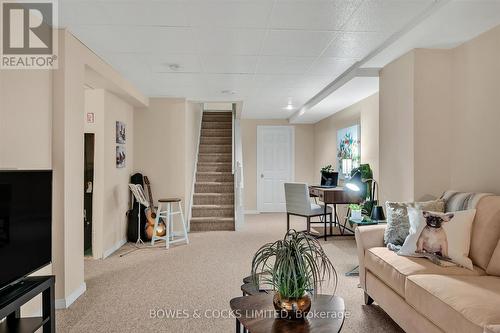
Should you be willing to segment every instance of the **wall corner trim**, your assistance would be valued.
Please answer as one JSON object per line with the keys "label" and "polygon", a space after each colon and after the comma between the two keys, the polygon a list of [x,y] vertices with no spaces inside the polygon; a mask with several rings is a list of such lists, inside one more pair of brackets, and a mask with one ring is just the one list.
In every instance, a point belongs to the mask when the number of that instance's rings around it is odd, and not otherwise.
{"label": "wall corner trim", "polygon": [[67,297],[62,299],[56,299],[55,302],[55,308],[58,309],[65,309],[67,308],[82,295],[85,293],[86,289],[86,283],[84,282]]}
{"label": "wall corner trim", "polygon": [[244,210],[244,215],[253,215],[260,214],[260,212],[256,210]]}
{"label": "wall corner trim", "polygon": [[103,259],[105,259],[115,252],[120,248],[127,243],[127,239],[123,239],[117,242],[110,248],[104,251],[102,260]]}

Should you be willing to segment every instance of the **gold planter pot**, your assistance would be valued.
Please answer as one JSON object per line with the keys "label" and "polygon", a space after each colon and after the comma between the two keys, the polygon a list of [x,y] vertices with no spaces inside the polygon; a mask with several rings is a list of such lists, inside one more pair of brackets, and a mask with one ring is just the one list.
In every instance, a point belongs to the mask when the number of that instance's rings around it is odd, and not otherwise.
{"label": "gold planter pot", "polygon": [[310,310],[311,306],[311,300],[310,295],[306,293],[303,297],[299,298],[282,298],[279,292],[274,293],[273,303],[275,309],[278,313],[278,318],[297,320],[304,320]]}

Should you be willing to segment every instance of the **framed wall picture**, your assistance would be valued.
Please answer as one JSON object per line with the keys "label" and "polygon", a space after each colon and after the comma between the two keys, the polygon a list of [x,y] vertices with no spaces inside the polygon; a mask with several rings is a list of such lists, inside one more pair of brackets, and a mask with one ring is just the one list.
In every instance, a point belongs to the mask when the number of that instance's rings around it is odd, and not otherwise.
{"label": "framed wall picture", "polygon": [[125,146],[121,145],[117,145],[116,148],[116,168],[124,168],[126,164],[126,150]]}
{"label": "framed wall picture", "polygon": [[120,121],[116,121],[116,143],[119,144],[125,144],[126,142],[126,125],[125,123]]}
{"label": "framed wall picture", "polygon": [[337,135],[337,159],[339,174],[344,178],[350,176],[350,171],[360,165],[360,147],[361,143],[360,138],[360,125],[355,125],[338,130]]}

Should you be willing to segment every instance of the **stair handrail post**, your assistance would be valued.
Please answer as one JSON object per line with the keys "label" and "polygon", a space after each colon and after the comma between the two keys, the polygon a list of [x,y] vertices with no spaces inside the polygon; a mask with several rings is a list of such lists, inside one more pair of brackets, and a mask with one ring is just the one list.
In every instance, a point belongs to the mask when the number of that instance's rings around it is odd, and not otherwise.
{"label": "stair handrail post", "polygon": [[232,103],[232,173],[234,176],[235,172],[235,161],[236,157],[235,148],[235,129],[236,109],[236,103]]}

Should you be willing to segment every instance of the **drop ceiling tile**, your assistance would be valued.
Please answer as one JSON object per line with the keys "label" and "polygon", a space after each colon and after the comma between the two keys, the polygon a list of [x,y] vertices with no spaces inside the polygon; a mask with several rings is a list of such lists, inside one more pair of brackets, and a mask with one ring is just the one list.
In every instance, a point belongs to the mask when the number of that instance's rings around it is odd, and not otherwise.
{"label": "drop ceiling tile", "polygon": [[260,89],[263,91],[267,91],[271,92],[277,89],[288,88],[293,87],[297,85],[297,81],[301,79],[302,75],[278,75],[260,74],[256,74],[253,81],[256,88]]}
{"label": "drop ceiling tile", "polygon": [[262,55],[273,55],[296,56],[319,56],[321,52],[325,49],[331,40],[336,36],[335,32],[306,31],[292,30],[270,30],[263,44]]}
{"label": "drop ceiling tile", "polygon": [[141,73],[145,76],[149,76],[151,73],[151,68],[148,59],[148,54],[142,53],[122,53],[108,52],[102,56],[105,61],[109,64],[116,70],[124,75],[129,74],[138,77]]}
{"label": "drop ceiling tile", "polygon": [[204,74],[200,77],[202,77],[204,82],[207,86],[212,87],[218,91],[227,90],[231,90],[237,93],[241,93],[250,89],[252,89],[253,85],[254,76],[250,74]]}
{"label": "drop ceiling tile", "polygon": [[379,32],[390,31],[394,32],[400,29],[413,18],[434,2],[433,0],[407,0],[403,1],[399,0],[368,0],[363,2],[359,8],[344,27],[344,31],[374,31]]}
{"label": "drop ceiling tile", "polygon": [[198,40],[198,50],[200,54],[236,55],[257,55],[259,52],[265,32],[264,30],[236,29],[210,28],[198,28],[193,30]]}
{"label": "drop ceiling tile", "polygon": [[103,24],[106,24],[109,19],[108,15],[104,12],[101,1],[59,1],[58,9],[59,15],[59,27],[68,27],[76,25]]}
{"label": "drop ceiling tile", "polygon": [[152,27],[150,31],[150,37],[145,37],[151,40],[151,51],[158,53],[189,53],[194,54],[197,52],[195,35],[191,28],[162,27]]}
{"label": "drop ceiling tile", "polygon": [[236,56],[214,55],[201,55],[204,72],[209,73],[222,73],[247,74],[254,73],[256,67],[258,56]]}
{"label": "drop ceiling tile", "polygon": [[284,107],[280,104],[269,102],[253,101],[248,102],[244,102],[243,107],[242,114],[242,118],[247,119],[285,119],[291,116],[296,110],[287,110],[282,108]]}
{"label": "drop ceiling tile", "polygon": [[108,18],[108,24],[112,24],[162,26],[170,26],[185,27],[189,26],[188,16],[189,12],[185,5],[179,2],[166,1],[132,1],[108,1],[102,2],[102,6]]}
{"label": "drop ceiling tile", "polygon": [[253,88],[253,75],[247,74],[203,74],[203,78],[205,86],[206,87],[203,96],[204,98],[212,100],[241,100],[251,95]]}
{"label": "drop ceiling tile", "polygon": [[[201,72],[201,65],[199,59],[197,55],[189,54],[169,54],[153,53],[147,56],[148,62],[153,72],[158,73],[194,73]],[[171,68],[170,65],[177,65],[179,66],[177,70]]]}
{"label": "drop ceiling tile", "polygon": [[158,53],[187,53],[196,54],[196,48],[194,36],[190,28],[157,27],[135,26],[128,26],[122,25],[112,26],[92,25],[90,26],[77,26],[73,28],[74,34],[86,44],[95,47],[99,50],[120,53],[147,53],[151,52]]}
{"label": "drop ceiling tile", "polygon": [[245,28],[266,28],[267,24],[267,20],[270,14],[272,7],[272,1],[241,0],[239,1],[202,1],[188,4],[190,20],[191,25],[197,27],[222,27]]}
{"label": "drop ceiling tile", "polygon": [[263,56],[259,58],[256,73],[261,74],[303,74],[309,69],[315,58],[313,57],[295,57],[273,56]]}
{"label": "drop ceiling tile", "polygon": [[308,72],[308,74],[315,75],[322,75],[331,76],[332,79],[337,77],[350,67],[356,62],[356,59],[345,58],[325,57],[321,57],[316,59],[316,60]]}
{"label": "drop ceiling tile", "polygon": [[84,26],[73,26],[70,30],[74,35],[98,54],[102,52],[128,53],[147,52],[151,44],[150,31],[148,28],[140,27],[118,26],[86,25]]}
{"label": "drop ceiling tile", "polygon": [[302,93],[308,95],[312,97],[329,84],[332,80],[330,76],[316,75],[305,75],[301,77],[301,79],[296,81],[293,87]]}
{"label": "drop ceiling tile", "polygon": [[193,98],[202,93],[206,90],[205,82],[200,79],[200,75],[188,73],[153,73],[150,80],[151,84],[150,85],[153,96],[167,96]]}
{"label": "drop ceiling tile", "polygon": [[353,58],[360,60],[384,42],[391,34],[387,34],[372,32],[345,32],[333,41],[327,50],[325,51],[324,56],[327,56],[343,58]]}
{"label": "drop ceiling tile", "polygon": [[362,0],[334,0],[336,1],[327,0],[317,1],[304,0],[300,1],[278,1],[275,6],[270,21],[270,27],[277,29],[292,29],[315,30],[339,30],[347,21],[360,4]]}

